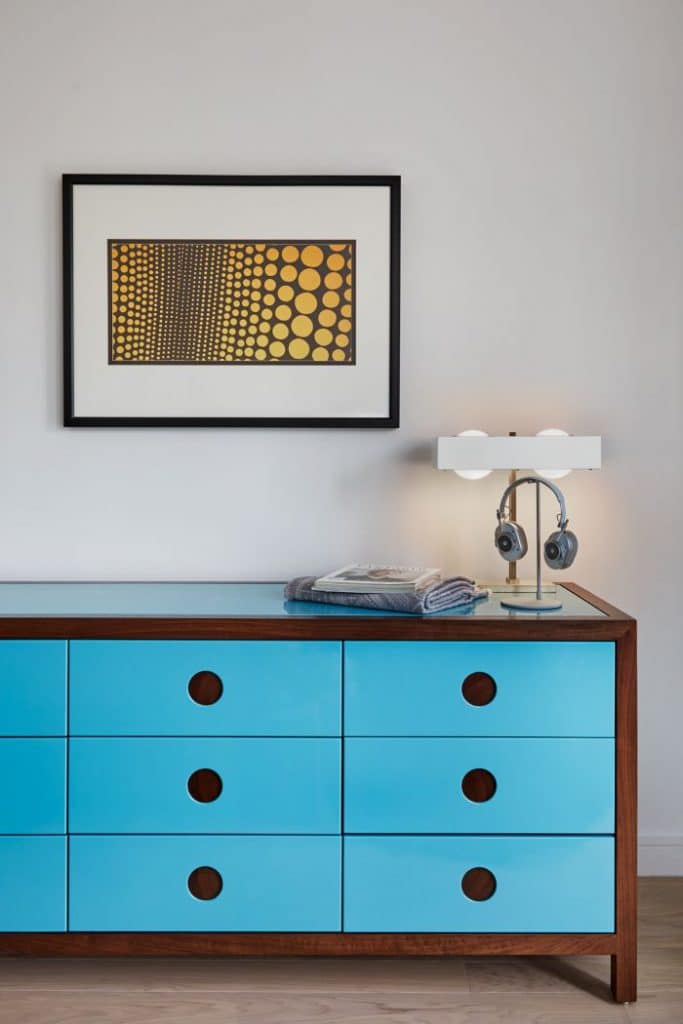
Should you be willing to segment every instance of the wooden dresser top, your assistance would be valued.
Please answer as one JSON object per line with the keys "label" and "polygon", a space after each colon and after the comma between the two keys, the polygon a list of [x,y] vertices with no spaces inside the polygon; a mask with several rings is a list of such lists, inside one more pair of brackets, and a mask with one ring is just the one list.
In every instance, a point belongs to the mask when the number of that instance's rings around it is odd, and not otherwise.
{"label": "wooden dresser top", "polygon": [[422,617],[303,602],[283,602],[283,583],[148,582],[16,582],[0,584],[0,636],[4,638],[145,638],[316,639],[563,640],[607,640],[620,638],[634,621],[629,616],[575,584],[567,583],[557,589],[564,606],[558,611],[539,613],[514,612],[501,607],[499,593],[468,607]]}

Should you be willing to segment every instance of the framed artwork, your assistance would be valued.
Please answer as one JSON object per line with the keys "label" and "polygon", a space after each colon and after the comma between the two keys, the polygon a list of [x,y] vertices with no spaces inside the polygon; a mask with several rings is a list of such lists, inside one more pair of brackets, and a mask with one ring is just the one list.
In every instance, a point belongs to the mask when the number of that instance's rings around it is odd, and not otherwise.
{"label": "framed artwork", "polygon": [[399,279],[400,177],[391,176],[275,176],[63,175],[64,352],[64,422],[66,426],[398,427],[399,421]]}

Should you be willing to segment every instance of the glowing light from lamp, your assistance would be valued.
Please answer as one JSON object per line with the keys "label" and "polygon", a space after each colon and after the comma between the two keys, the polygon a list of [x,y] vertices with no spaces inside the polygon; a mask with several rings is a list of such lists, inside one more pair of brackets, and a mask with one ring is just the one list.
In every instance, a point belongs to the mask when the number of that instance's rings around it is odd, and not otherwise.
{"label": "glowing light from lamp", "polygon": [[[473,480],[477,480],[482,479],[489,475],[493,470],[453,470],[457,475],[464,479]],[[474,436],[483,437],[489,437],[486,432],[476,429],[471,429],[460,432],[457,436],[462,437],[470,437]]]}
{"label": "glowing light from lamp", "polygon": [[[535,469],[534,472],[538,475],[550,479],[559,479],[571,473],[571,469]],[[567,432],[561,429],[555,428],[548,428],[538,432],[536,436],[569,436]]]}

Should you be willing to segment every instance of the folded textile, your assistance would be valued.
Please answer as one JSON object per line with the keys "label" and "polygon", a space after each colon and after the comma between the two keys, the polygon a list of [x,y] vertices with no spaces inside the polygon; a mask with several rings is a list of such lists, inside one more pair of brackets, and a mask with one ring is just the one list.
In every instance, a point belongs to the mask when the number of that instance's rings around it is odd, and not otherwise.
{"label": "folded textile", "polygon": [[476,588],[473,580],[462,576],[456,576],[430,584],[424,589],[413,594],[403,593],[364,594],[317,591],[312,589],[317,576],[306,576],[294,579],[285,585],[284,597],[287,602],[296,600],[343,605],[376,610],[416,614],[428,614],[469,605],[488,596],[488,590]]}

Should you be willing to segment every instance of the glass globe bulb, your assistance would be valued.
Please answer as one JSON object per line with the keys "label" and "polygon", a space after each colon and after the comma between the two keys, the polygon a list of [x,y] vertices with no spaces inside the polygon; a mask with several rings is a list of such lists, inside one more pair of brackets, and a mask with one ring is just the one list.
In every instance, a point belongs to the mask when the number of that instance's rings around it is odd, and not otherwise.
{"label": "glass globe bulb", "polygon": [[[463,479],[472,480],[477,480],[482,479],[489,475],[493,470],[455,470],[454,472]],[[457,437],[469,437],[473,436],[488,437],[486,432],[476,429],[471,429],[460,432]]]}
{"label": "glass globe bulb", "polygon": [[[538,475],[550,479],[559,479],[571,473],[571,469],[535,469],[534,472]],[[567,432],[558,428],[548,428],[538,432],[536,436],[569,436]]]}

